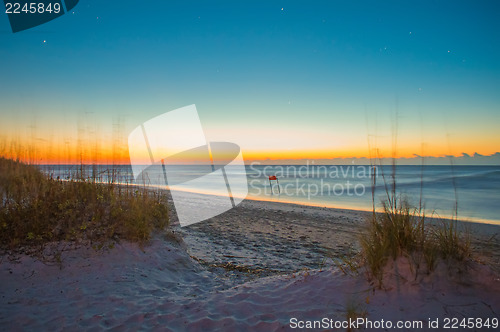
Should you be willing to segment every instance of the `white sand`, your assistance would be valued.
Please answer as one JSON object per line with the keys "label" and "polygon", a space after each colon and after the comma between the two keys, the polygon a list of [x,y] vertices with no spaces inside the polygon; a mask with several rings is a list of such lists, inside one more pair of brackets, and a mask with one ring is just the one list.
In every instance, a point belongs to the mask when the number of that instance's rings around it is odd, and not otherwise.
{"label": "white sand", "polygon": [[[0,257],[0,328],[5,331],[64,330],[95,330],[108,329],[123,330],[194,331],[277,331],[290,330],[290,319],[315,320],[326,318],[340,321],[346,319],[347,308],[354,306],[359,313],[365,311],[369,320],[421,320],[426,328],[428,319],[461,318],[500,318],[500,278],[487,267],[474,263],[463,273],[442,263],[432,275],[420,274],[416,280],[404,260],[387,267],[384,289],[379,290],[367,281],[364,274],[346,275],[330,264],[326,270],[315,269],[292,273],[304,264],[314,266],[315,249],[347,237],[351,226],[361,221],[347,211],[332,215],[319,208],[302,211],[276,210],[274,205],[256,206],[248,205],[232,212],[241,215],[238,223],[230,213],[196,228],[186,228],[181,231],[188,239],[186,248],[157,237],[142,252],[136,245],[124,243],[111,250],[97,253],[93,250],[82,248],[62,253],[62,269],[57,265],[46,265],[31,257],[21,256],[18,262],[9,261],[7,256]],[[237,274],[228,274],[220,268],[210,269],[190,257],[194,252],[209,262],[217,262],[230,254],[244,258],[225,258],[234,263],[281,270],[287,274],[250,279]],[[219,238],[220,244],[212,248],[221,252],[210,253],[210,246],[199,243],[215,243],[216,239],[211,233],[204,237],[203,228],[215,227],[215,223],[219,225],[213,232],[233,227],[234,231]],[[337,234],[334,240],[329,241],[325,224],[330,222],[330,233]],[[304,234],[312,234],[301,244],[292,244]],[[292,241],[279,247],[278,242],[292,235]],[[312,258],[293,256],[298,253],[305,256],[309,249]],[[316,220],[307,228],[301,227],[308,220]],[[332,250],[342,247],[344,243],[332,244]],[[258,237],[250,224],[262,231]],[[282,223],[294,220],[292,225]],[[221,249],[232,243],[226,251]],[[285,267],[280,266],[280,256]],[[287,206],[294,210],[298,206]]]}

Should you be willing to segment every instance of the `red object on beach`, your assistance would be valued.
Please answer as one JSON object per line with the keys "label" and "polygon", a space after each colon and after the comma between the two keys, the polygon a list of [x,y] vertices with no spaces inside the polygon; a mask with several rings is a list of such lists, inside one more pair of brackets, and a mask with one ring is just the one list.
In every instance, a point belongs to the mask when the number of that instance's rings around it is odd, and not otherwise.
{"label": "red object on beach", "polygon": [[278,190],[279,195],[281,190],[280,191],[279,181],[277,177],[278,176],[272,175],[274,176],[269,176],[269,183],[271,190],[272,195],[273,193],[273,186],[271,180],[275,180],[277,182]]}

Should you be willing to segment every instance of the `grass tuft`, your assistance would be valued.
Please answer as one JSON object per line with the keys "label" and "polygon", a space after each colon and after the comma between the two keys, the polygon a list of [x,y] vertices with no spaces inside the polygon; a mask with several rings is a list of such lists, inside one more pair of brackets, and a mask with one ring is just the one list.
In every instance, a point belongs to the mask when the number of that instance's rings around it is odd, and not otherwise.
{"label": "grass tuft", "polygon": [[367,316],[367,312],[364,308],[363,305],[359,304],[352,300],[349,300],[345,308],[345,317],[349,324],[346,330],[347,332],[355,331],[355,329],[351,327],[350,321],[351,322],[356,321],[360,318],[366,318]]}
{"label": "grass tuft", "polygon": [[470,256],[470,243],[468,233],[464,233],[458,230],[457,220],[442,220],[438,223],[431,223],[420,210],[411,206],[405,198],[396,199],[392,198],[391,204],[383,203],[384,211],[380,213],[374,213],[368,223],[367,230],[361,237],[362,254],[370,276],[378,281],[380,287],[383,281],[383,271],[389,259],[395,259],[401,256],[410,257],[417,267],[415,277],[418,271],[422,257],[428,272],[432,271],[439,259],[463,262]]}

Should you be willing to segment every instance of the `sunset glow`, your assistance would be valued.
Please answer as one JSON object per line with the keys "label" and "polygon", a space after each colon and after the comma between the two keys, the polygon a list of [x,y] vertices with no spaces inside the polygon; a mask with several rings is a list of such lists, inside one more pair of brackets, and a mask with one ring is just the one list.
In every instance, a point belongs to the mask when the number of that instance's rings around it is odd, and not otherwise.
{"label": "sunset glow", "polygon": [[[235,5],[223,12],[202,8],[211,15],[198,15],[187,4],[160,3],[155,13],[147,12],[148,21],[137,19],[137,12],[126,6],[117,8],[111,4],[80,6],[70,20],[65,16],[46,25],[15,34],[3,34],[0,57],[5,65],[0,84],[0,151],[3,155],[39,163],[129,163],[127,137],[137,126],[164,113],[195,103],[207,141],[233,142],[239,145],[247,164],[253,161],[349,158],[435,156],[473,154],[490,155],[500,151],[499,68],[500,43],[497,31],[498,21],[485,4],[472,11],[464,4],[457,4],[453,15],[431,19],[435,13],[447,12],[446,4],[436,4],[432,11],[412,7],[411,14],[399,3],[380,7],[373,3],[361,11],[352,3],[329,3],[319,7],[302,5],[294,2],[282,9],[269,3]],[[0,26],[7,31],[9,21],[3,16]],[[170,22],[158,28],[157,22]],[[169,138],[171,146],[179,143]],[[48,34],[46,28],[59,33]]]}

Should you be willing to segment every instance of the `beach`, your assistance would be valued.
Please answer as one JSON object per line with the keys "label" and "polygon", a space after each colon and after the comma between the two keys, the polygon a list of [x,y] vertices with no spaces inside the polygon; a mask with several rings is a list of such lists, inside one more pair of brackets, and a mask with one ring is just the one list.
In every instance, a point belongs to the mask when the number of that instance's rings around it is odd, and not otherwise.
{"label": "beach", "polygon": [[0,56],[3,66],[0,94],[0,331],[256,331],[500,331],[500,65],[499,2],[431,1],[425,2],[323,1],[316,3],[301,1],[157,1],[129,2],[64,0],[60,1],[5,1]]}
{"label": "beach", "polygon": [[[228,263],[285,272],[292,272],[305,269],[319,269],[327,262],[338,261],[352,256],[359,252],[359,237],[372,213],[366,211],[301,205],[297,204],[252,200],[245,200],[235,208],[206,221],[178,229],[190,254],[200,260],[214,264]],[[457,221],[459,229],[470,232],[472,247],[478,258],[500,271],[500,225]],[[448,219],[429,218],[429,222],[438,223]],[[176,216],[173,212],[171,216],[172,224],[176,224]]]}
{"label": "beach", "polygon": [[0,325],[6,330],[53,330],[74,329],[97,330],[103,329],[124,330],[198,331],[205,330],[278,331],[299,329],[301,323],[329,318],[333,322],[346,321],[349,311],[371,320],[414,321],[423,323],[423,330],[430,330],[428,319],[443,321],[446,317],[492,319],[500,312],[499,244],[498,226],[474,224],[472,245],[477,256],[464,270],[440,264],[432,274],[421,273],[413,279],[408,262],[400,258],[387,266],[385,287],[378,289],[362,270],[355,272],[344,266],[343,259],[351,257],[359,251],[358,239],[368,212],[246,200],[235,208],[209,220],[182,228],[176,225],[175,214],[171,208],[172,229],[165,235],[155,235],[149,245],[141,249],[138,245],[125,242],[118,243],[112,248],[97,250],[84,246],[66,246],[59,259],[46,262],[24,255],[2,255],[0,266]]}
{"label": "beach", "polygon": [[281,272],[292,272],[304,269],[319,269],[328,257],[342,257],[347,256],[359,250],[357,239],[361,231],[364,219],[369,213],[362,211],[346,210],[304,206],[293,204],[246,200],[235,208],[207,221],[184,227],[180,231],[190,254],[199,259],[212,263],[230,263]]}

